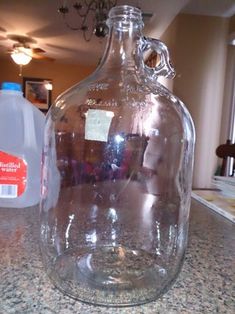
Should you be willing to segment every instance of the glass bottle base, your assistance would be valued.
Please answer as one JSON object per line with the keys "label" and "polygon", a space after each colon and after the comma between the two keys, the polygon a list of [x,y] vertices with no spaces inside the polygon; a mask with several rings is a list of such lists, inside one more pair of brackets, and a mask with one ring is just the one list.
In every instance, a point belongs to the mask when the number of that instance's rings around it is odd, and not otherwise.
{"label": "glass bottle base", "polygon": [[169,277],[169,273],[167,269],[160,266],[157,262],[157,256],[142,250],[129,249],[122,246],[104,246],[100,247],[92,247],[69,249],[62,255],[58,256],[48,270],[49,275],[57,287],[65,293],[78,300],[89,303],[110,306],[124,306],[142,304],[154,300],[165,291],[171,281]]}

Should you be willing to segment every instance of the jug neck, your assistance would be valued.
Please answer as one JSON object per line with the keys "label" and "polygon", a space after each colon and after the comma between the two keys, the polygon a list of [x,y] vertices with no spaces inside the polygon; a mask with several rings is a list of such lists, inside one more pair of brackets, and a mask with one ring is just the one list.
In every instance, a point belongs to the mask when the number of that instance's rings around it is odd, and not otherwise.
{"label": "jug neck", "polygon": [[123,67],[127,70],[135,67],[138,61],[138,57],[139,42],[141,38],[143,25],[141,11],[137,8],[126,6],[117,6],[111,9],[107,23],[109,27],[109,34],[105,52],[100,64],[100,67],[104,67],[110,69],[118,68]]}

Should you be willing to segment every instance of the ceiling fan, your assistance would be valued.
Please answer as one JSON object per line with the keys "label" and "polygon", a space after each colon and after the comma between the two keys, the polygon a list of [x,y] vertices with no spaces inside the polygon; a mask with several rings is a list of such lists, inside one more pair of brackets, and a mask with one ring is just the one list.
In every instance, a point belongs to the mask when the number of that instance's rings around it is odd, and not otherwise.
{"label": "ceiling fan", "polygon": [[4,37],[0,35],[0,40],[10,40],[14,42],[15,42],[9,49],[6,45],[2,46],[8,49],[6,52],[10,55],[14,62],[20,66],[20,71],[19,76],[23,75],[22,74],[22,66],[26,65],[33,59],[35,59],[53,61],[54,59],[45,55],[46,51],[39,47],[32,47],[33,44],[34,46],[37,42],[36,40],[28,36],[13,34],[9,34]]}
{"label": "ceiling fan", "polygon": [[11,54],[11,56],[13,59],[17,64],[21,64],[21,62],[16,62],[17,58],[14,59],[14,56],[23,55],[21,56],[25,55],[25,61],[27,63],[22,63],[22,65],[28,64],[31,60],[31,59],[35,59],[53,61],[54,59],[45,55],[46,51],[41,48],[37,47],[32,47],[33,44],[36,44],[36,40],[30,37],[22,35],[20,35],[10,34],[6,36],[6,39],[16,42],[12,45],[12,47],[7,49],[7,53]]}

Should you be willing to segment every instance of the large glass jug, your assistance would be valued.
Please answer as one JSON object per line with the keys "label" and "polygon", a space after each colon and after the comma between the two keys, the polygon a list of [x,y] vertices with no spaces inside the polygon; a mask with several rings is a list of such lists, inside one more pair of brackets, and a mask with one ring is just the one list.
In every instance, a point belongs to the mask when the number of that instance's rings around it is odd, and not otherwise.
{"label": "large glass jug", "polygon": [[[41,203],[40,207],[42,255],[48,275],[60,290],[76,299],[90,303],[111,306],[120,306],[141,304],[155,299],[170,287],[181,268],[186,248],[190,200],[194,138],[194,128],[190,115],[181,101],[160,84],[157,80],[160,75],[171,77],[175,74],[170,64],[166,46],[160,41],[143,37],[141,31],[143,25],[140,10],[129,6],[116,6],[109,12],[109,35],[105,54],[97,70],[86,79],[59,96],[47,115],[46,121]],[[155,50],[160,56],[160,64],[154,68],[150,68],[145,65],[143,55],[147,49]]]}

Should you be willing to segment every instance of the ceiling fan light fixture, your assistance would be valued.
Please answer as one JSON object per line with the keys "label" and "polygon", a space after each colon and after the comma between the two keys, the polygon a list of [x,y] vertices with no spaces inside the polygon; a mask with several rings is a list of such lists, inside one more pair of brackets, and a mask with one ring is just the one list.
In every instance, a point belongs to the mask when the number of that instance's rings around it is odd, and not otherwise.
{"label": "ceiling fan light fixture", "polygon": [[25,65],[29,64],[29,63],[32,59],[32,57],[30,55],[26,54],[22,51],[14,51],[11,53],[11,57],[16,64],[21,65]]}

